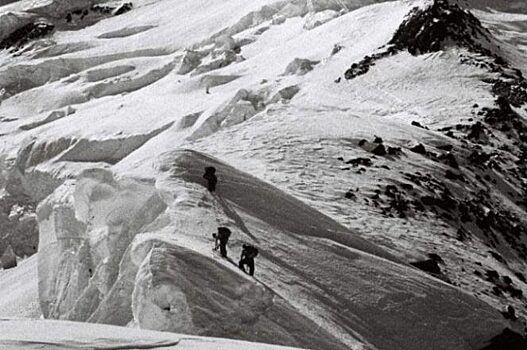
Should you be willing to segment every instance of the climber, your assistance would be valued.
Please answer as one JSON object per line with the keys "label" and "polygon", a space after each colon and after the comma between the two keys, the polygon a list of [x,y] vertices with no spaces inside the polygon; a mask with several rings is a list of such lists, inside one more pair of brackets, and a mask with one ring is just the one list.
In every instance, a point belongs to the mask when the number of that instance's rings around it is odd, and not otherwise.
{"label": "climber", "polygon": [[[251,245],[243,244],[243,247],[239,263],[239,268],[243,270],[246,274],[247,273],[252,276],[254,275],[254,259],[258,254],[258,249],[255,247]],[[248,272],[244,269],[246,264],[249,270]]]}
{"label": "climber", "polygon": [[205,173],[202,177],[207,180],[207,187],[210,192],[214,192],[216,188],[217,180],[218,182],[216,175],[215,176],[216,169],[211,166],[207,166],[209,167],[205,167]]}
{"label": "climber", "polygon": [[220,253],[222,257],[227,257],[227,250],[226,248],[231,232],[227,227],[218,227],[218,232],[212,235],[215,239],[215,245],[214,250],[218,250],[218,248],[220,249]]}

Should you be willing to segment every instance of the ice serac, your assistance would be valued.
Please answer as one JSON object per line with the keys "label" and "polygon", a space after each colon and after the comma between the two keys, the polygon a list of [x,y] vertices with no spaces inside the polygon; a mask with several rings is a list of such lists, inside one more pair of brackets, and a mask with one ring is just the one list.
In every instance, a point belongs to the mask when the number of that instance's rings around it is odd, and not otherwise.
{"label": "ice serac", "polygon": [[[402,263],[396,258],[293,197],[258,179],[204,154],[193,151],[176,151],[161,158],[155,183],[116,177],[106,170],[85,171],[76,182],[66,182],[41,204],[38,211],[41,233],[39,262],[40,296],[45,317],[122,325],[133,325],[148,329],[233,338],[320,349],[421,349],[433,346],[437,349],[473,349],[500,333],[505,327],[500,314],[485,304]],[[235,266],[242,244],[249,242],[260,247],[256,278],[248,277]],[[229,245],[230,259],[221,259],[211,251],[211,234],[219,226],[229,226],[233,232]],[[216,194],[207,192],[202,175],[204,166],[216,166],[220,179]]]}
{"label": "ice serac", "polygon": [[[39,292],[42,311],[45,317],[85,321],[94,312],[101,301],[105,299],[119,272],[119,264],[128,246],[136,233],[155,218],[165,208],[152,185],[130,180],[118,180],[105,170],[93,169],[83,173],[75,183],[67,181],[42,203],[38,209],[38,216],[40,232],[39,251]],[[104,312],[115,312],[109,309]]]}

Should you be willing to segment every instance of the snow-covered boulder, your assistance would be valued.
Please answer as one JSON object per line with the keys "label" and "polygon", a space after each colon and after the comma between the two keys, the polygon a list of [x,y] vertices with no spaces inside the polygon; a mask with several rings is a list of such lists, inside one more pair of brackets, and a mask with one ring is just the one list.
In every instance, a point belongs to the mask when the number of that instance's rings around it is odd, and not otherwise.
{"label": "snow-covered boulder", "polygon": [[177,71],[178,74],[186,74],[190,72],[200,65],[203,56],[201,53],[194,51],[190,50],[186,50],[181,58],[180,57],[179,67]]}
{"label": "snow-covered boulder", "polygon": [[265,102],[268,96],[268,92],[265,88],[259,91],[252,91],[244,89],[240,89],[231,99],[215,108],[203,114],[195,124],[190,138],[195,139],[209,135],[221,128],[227,127],[241,123],[251,118],[261,111],[265,108]]}
{"label": "snow-covered boulder", "polygon": [[338,17],[339,13],[333,10],[326,10],[320,12],[310,13],[304,17],[304,23],[303,28],[309,30],[313,29],[330,21]]}
{"label": "snow-covered boulder", "polygon": [[227,117],[221,122],[221,127],[227,127],[241,123],[247,120],[253,116],[257,113],[257,111],[251,102],[246,100],[241,100],[232,106],[232,107]]}
{"label": "snow-covered boulder", "polygon": [[284,75],[304,75],[313,70],[315,65],[316,65],[320,62],[318,61],[313,61],[308,59],[296,58],[293,61],[288,64],[285,70]]}

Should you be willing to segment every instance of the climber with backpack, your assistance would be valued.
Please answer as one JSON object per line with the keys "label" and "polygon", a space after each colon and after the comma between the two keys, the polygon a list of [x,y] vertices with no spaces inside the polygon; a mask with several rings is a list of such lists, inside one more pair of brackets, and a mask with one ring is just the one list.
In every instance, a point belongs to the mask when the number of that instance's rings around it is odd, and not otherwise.
{"label": "climber with backpack", "polygon": [[207,180],[207,188],[210,192],[214,192],[216,188],[216,185],[218,181],[217,177],[215,174],[216,171],[215,167],[210,166],[206,166],[208,167],[205,167],[205,173],[202,177]]}
{"label": "climber with backpack", "polygon": [[221,256],[226,258],[227,256],[227,250],[226,248],[231,232],[227,227],[218,227],[218,231],[217,233],[213,233],[212,235],[215,240],[215,246],[214,248],[215,252],[219,248]]}
{"label": "climber with backpack", "polygon": [[[251,245],[245,244],[243,244],[242,249],[242,251],[239,263],[239,268],[253,277],[255,268],[254,265],[254,259],[258,254],[258,249],[255,247]],[[245,266],[249,267],[248,268],[248,272],[246,271]]]}

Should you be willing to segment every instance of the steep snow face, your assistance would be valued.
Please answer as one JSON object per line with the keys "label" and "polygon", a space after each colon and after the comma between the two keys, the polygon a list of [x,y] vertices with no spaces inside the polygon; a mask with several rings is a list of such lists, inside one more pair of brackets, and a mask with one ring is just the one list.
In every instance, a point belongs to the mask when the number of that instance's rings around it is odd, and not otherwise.
{"label": "steep snow face", "polygon": [[[190,150],[166,155],[159,164],[160,175],[155,184],[155,194],[137,189],[130,193],[127,186],[118,191],[110,175],[81,177],[75,186],[65,183],[38,208],[41,225],[41,252],[39,265],[42,308],[46,316],[125,325],[130,323],[143,328],[212,336],[228,337],[321,349],[375,348],[380,349],[420,349],[431,345],[443,349],[475,349],[506,327],[500,315],[485,304],[441,282],[398,262],[396,258],[292,197],[261,181],[205,155]],[[256,244],[260,249],[256,278],[247,277],[235,265],[243,243]],[[219,226],[228,226],[234,231],[229,244],[229,259],[221,259],[211,251],[211,234]],[[209,194],[201,177],[205,166],[215,166],[220,177],[217,193]],[[125,215],[130,223],[124,230],[121,215]],[[93,271],[93,275],[79,276],[82,271]],[[409,320],[409,314],[419,319],[419,324]],[[160,198],[164,204],[154,205]]]}
{"label": "steep snow face", "polygon": [[[39,16],[51,9],[56,16],[43,16],[57,27],[53,33],[0,54],[0,131],[2,135],[0,171],[1,192],[32,208],[39,202],[39,295],[43,315],[47,317],[252,340],[319,349],[479,349],[510,325],[499,312],[511,304],[519,317],[524,316],[526,233],[525,229],[525,155],[522,151],[525,85],[521,72],[524,56],[508,44],[499,45],[507,64],[455,45],[440,45],[430,53],[402,51],[371,60],[393,37],[414,7],[424,11],[440,1],[390,2],[354,9],[370,1],[169,1],[140,0],[129,13],[82,20],[79,15],[68,22],[69,6],[62,10],[61,1],[21,1],[0,9],[18,10],[15,28],[37,3]],[[244,242],[254,243],[261,249],[254,280],[234,266]],[[231,262],[212,253],[212,234],[221,225],[234,229],[229,246]],[[205,165],[216,165],[221,179],[216,196],[206,192],[201,176]],[[347,68],[369,55],[368,71],[349,80],[340,79]],[[430,266],[435,279],[407,265]]]}

